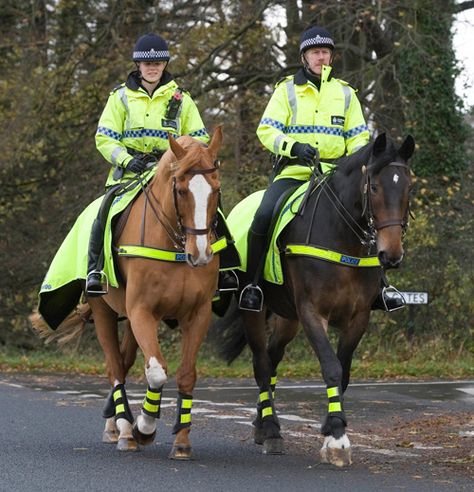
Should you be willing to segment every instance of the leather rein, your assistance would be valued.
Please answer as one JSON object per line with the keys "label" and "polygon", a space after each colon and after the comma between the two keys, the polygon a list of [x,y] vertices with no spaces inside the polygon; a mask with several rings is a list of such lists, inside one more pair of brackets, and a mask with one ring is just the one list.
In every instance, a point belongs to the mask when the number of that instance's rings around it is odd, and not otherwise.
{"label": "leather rein", "polygon": [[[213,217],[209,226],[204,229],[198,229],[187,226],[183,224],[183,219],[180,213],[178,203],[178,195],[175,176],[173,176],[172,181],[173,202],[177,226],[177,231],[164,212],[160,202],[150,187],[145,187],[142,182],[142,187],[145,197],[145,202],[143,212],[141,227],[141,245],[144,245],[145,224],[146,210],[148,204],[149,204],[154,216],[163,227],[177,250],[184,250],[186,239],[186,234],[195,235],[202,235],[207,234],[216,226],[217,220],[217,212]],[[218,165],[214,164],[214,168],[202,169],[190,169],[183,174],[193,176],[210,174],[219,169]],[[159,210],[154,206],[156,205]]]}

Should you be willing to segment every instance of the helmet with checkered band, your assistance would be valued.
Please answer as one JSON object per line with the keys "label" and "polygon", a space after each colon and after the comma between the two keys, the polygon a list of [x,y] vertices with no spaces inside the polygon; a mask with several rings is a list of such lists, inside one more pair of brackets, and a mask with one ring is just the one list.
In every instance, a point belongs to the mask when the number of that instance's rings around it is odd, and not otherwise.
{"label": "helmet with checkered band", "polygon": [[308,49],[316,47],[320,48],[325,47],[331,49],[332,52],[335,47],[334,41],[330,32],[325,29],[321,27],[316,26],[312,26],[303,32],[300,38],[300,52],[301,54],[305,53]]}
{"label": "helmet with checkered band", "polygon": [[170,61],[170,56],[167,43],[162,37],[152,33],[148,33],[140,37],[137,41],[134,47],[132,59],[136,62],[143,62],[166,61]]}

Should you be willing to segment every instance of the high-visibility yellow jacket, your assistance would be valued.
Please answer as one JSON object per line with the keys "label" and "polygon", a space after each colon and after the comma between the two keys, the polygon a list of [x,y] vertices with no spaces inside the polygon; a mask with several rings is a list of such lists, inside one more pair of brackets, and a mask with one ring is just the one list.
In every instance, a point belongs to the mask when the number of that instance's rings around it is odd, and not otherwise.
{"label": "high-visibility yellow jacket", "polygon": [[[332,77],[330,66],[323,66],[321,77],[320,89],[307,79],[302,68],[294,75],[286,77],[277,84],[274,92],[265,110],[257,130],[258,137],[264,146],[274,154],[296,159],[290,153],[295,142],[306,143],[318,148],[322,162],[326,159],[334,159],[353,152],[368,143],[370,136],[356,92],[347,82]],[[281,172],[279,177],[290,177],[298,179],[309,179],[309,167],[297,165],[288,165]],[[323,166],[323,170],[327,170],[328,166]]]}
{"label": "high-visibility yellow jacket", "polygon": [[[109,173],[106,186],[118,183],[113,177],[114,166],[125,167],[133,157],[127,150],[127,148],[146,153],[156,150],[164,151],[169,148],[168,137],[168,131],[175,137],[183,135],[189,135],[204,142],[208,142],[209,138],[196,105],[188,93],[182,91],[182,102],[175,119],[169,120],[166,116],[169,102],[179,87],[168,72],[164,72],[162,83],[151,96],[140,86],[137,76],[137,72],[132,72],[126,82],[115,88],[110,94],[107,102],[99,121],[95,139],[97,148],[107,161],[113,165]],[[132,177],[133,173],[125,172],[122,177],[126,179]]]}

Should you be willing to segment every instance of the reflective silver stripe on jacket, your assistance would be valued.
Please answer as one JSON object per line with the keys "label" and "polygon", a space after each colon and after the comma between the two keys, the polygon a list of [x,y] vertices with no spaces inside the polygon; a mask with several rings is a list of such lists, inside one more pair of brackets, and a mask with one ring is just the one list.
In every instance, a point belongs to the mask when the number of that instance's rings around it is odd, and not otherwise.
{"label": "reflective silver stripe on jacket", "polygon": [[285,137],[285,135],[281,134],[275,138],[274,145],[274,153],[278,155],[279,153],[279,149],[280,143]]}
{"label": "reflective silver stripe on jacket", "polygon": [[345,112],[347,112],[349,108],[351,100],[351,91],[349,87],[345,85],[342,85],[343,93],[344,91],[345,103]]}
{"label": "reflective silver stripe on jacket", "polygon": [[126,93],[126,86],[122,86],[118,91],[118,93],[122,102],[123,103],[126,110],[125,129],[129,129],[130,127],[129,108],[128,103],[128,99]]}
{"label": "reflective silver stripe on jacket", "polygon": [[117,159],[120,154],[124,149],[124,147],[117,146],[119,147],[115,147],[111,155],[111,160],[114,165],[118,165]]}
{"label": "reflective silver stripe on jacket", "polygon": [[292,113],[291,124],[295,124],[296,123],[297,113],[297,104],[295,91],[294,84],[294,79],[289,79],[286,84],[287,90],[288,100],[291,110]]}

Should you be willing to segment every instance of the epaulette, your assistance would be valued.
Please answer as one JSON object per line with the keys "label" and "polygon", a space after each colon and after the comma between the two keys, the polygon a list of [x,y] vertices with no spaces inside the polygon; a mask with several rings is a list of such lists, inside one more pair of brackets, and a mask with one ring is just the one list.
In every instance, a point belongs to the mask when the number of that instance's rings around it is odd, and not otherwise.
{"label": "epaulette", "polygon": [[178,86],[177,89],[178,90],[183,93],[184,93],[189,96],[191,97],[191,96],[188,90],[187,90],[180,86]]}
{"label": "epaulette", "polygon": [[291,75],[288,75],[290,76],[286,76],[282,78],[275,84],[275,88],[281,84],[281,83],[290,79],[291,78],[295,76]]}
{"label": "epaulette", "polygon": [[110,93],[111,94],[115,93],[118,90],[126,85],[126,83],[124,82],[122,83],[121,83],[114,87]]}
{"label": "epaulette", "polygon": [[357,92],[357,89],[349,83],[343,79],[335,78],[335,79],[343,85],[347,86],[351,88],[356,92]]}

